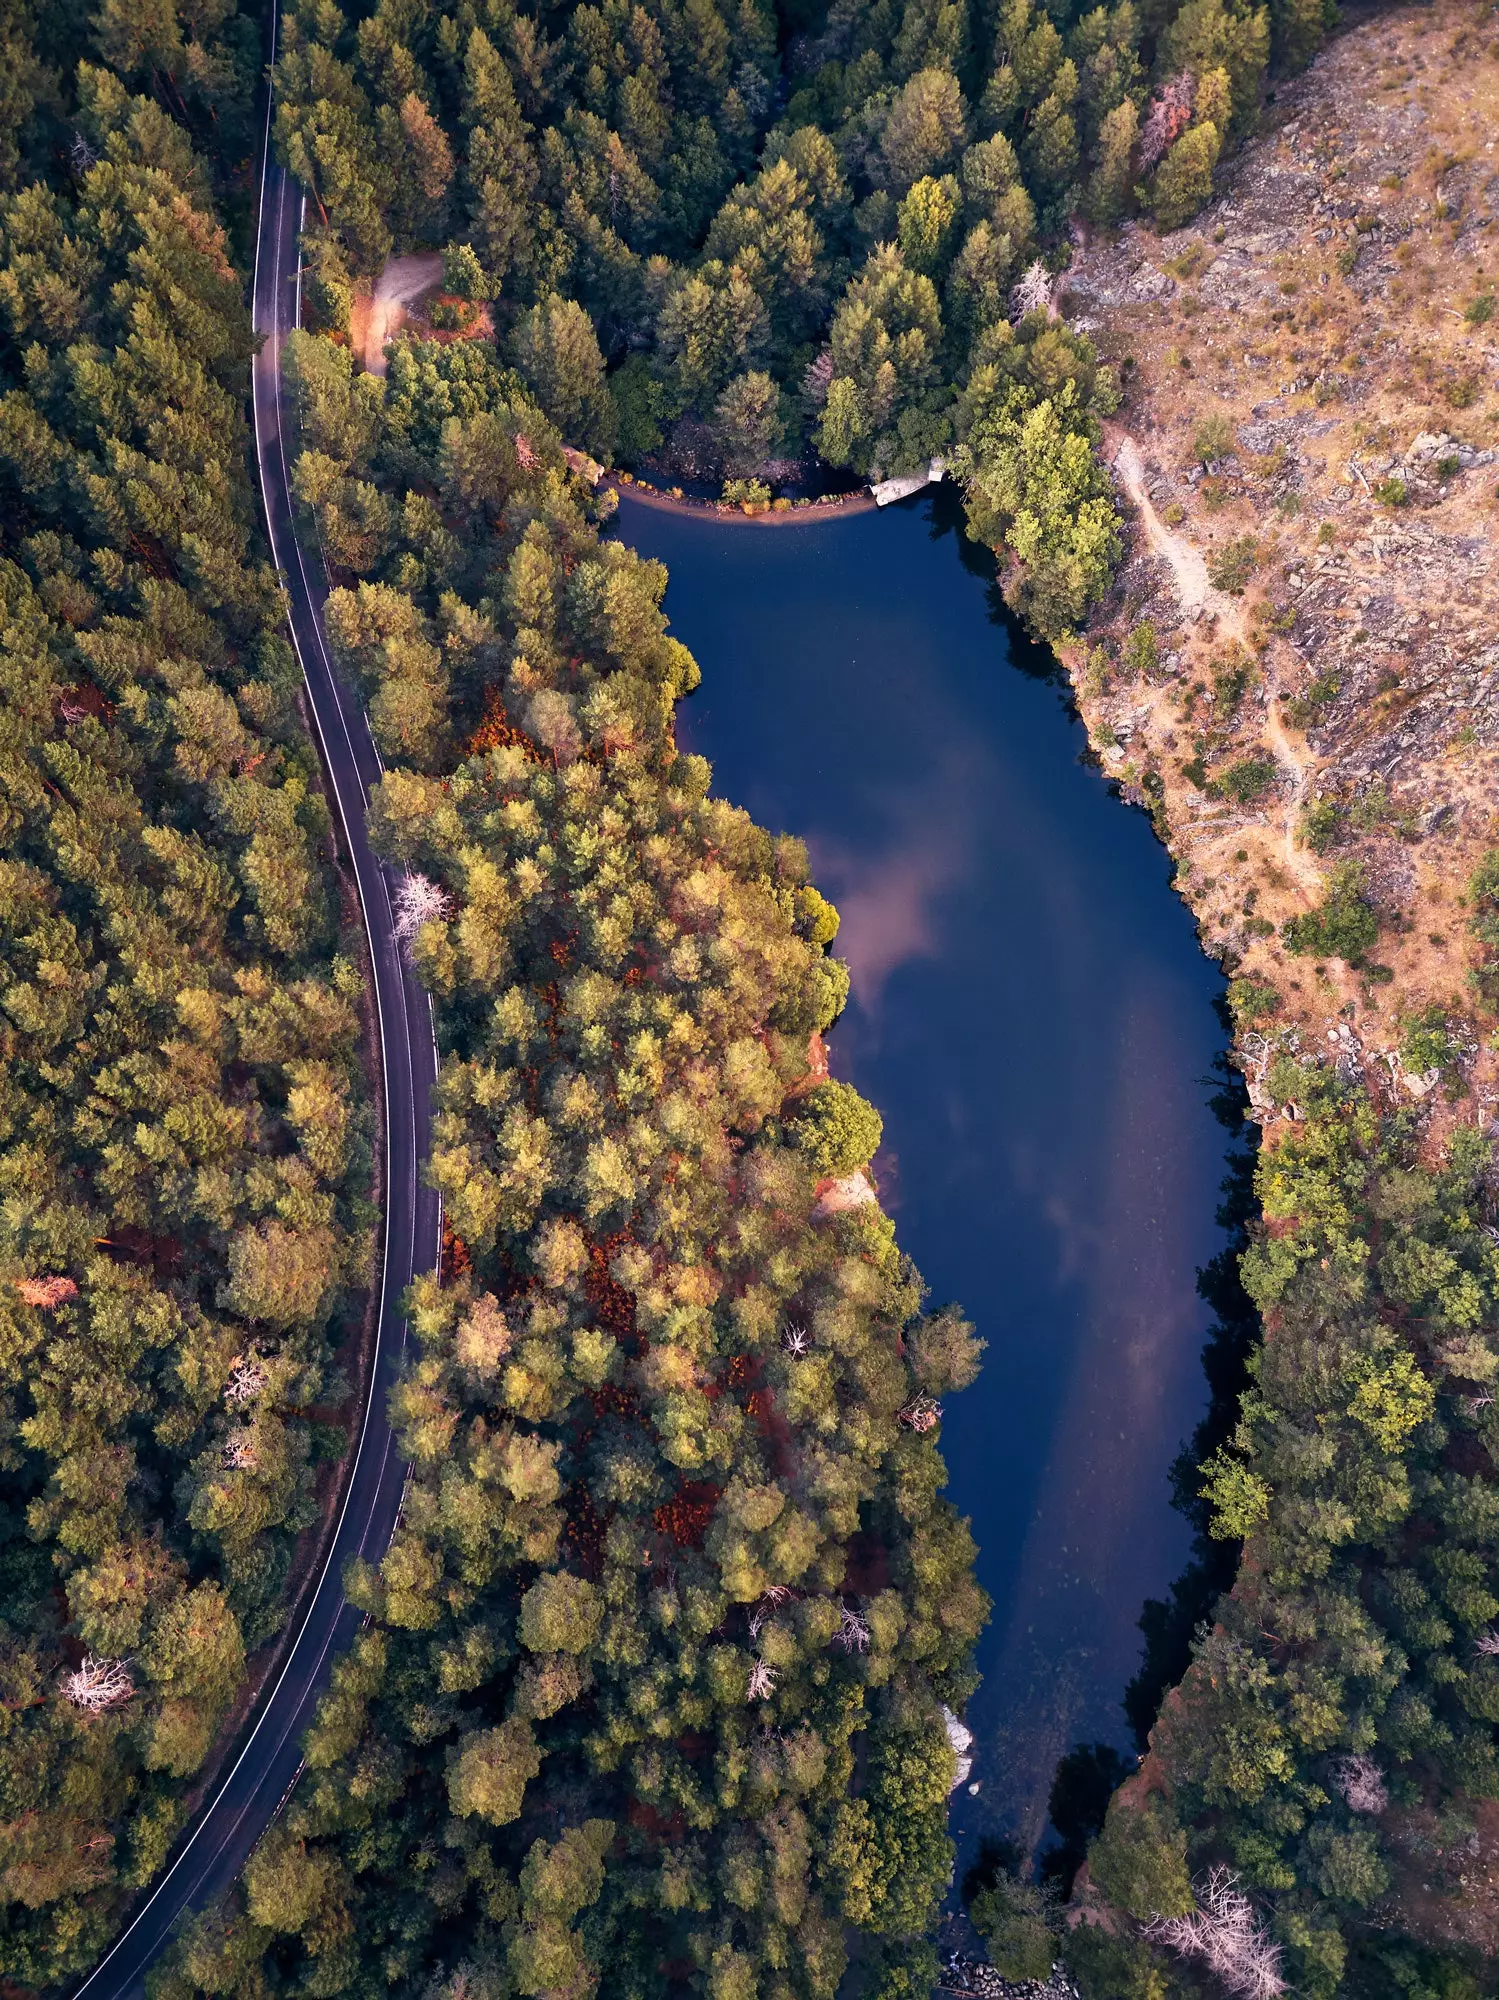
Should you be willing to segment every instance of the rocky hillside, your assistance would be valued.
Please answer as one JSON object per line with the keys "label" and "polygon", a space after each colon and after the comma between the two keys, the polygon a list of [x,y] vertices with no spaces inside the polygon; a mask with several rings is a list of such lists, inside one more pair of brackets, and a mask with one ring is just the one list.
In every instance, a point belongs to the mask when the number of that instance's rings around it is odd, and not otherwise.
{"label": "rocky hillside", "polygon": [[1131,553],[1104,613],[1070,664],[1103,763],[1157,812],[1207,941],[1236,968],[1241,1022],[1282,998],[1275,1024],[1306,1048],[1335,1047],[1343,1070],[1413,1099],[1465,1080],[1465,1118],[1495,1095],[1495,1057],[1465,1019],[1465,973],[1479,955],[1461,893],[1494,833],[1499,791],[1499,676],[1493,534],[1499,511],[1499,351],[1495,307],[1499,37],[1491,10],[1445,0],[1381,13],[1351,29],[1270,105],[1270,130],[1225,171],[1220,197],[1188,227],[1163,237],[1132,225],[1116,241],[1080,244],[1061,304],[1121,371],[1128,394],[1107,442],[1133,532]]}

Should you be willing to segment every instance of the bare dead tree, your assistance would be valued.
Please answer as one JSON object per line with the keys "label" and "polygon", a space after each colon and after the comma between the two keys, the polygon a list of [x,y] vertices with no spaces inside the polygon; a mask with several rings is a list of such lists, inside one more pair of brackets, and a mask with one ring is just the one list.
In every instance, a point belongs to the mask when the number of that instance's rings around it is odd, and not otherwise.
{"label": "bare dead tree", "polygon": [[844,1605],[841,1612],[840,1630],[834,1635],[833,1642],[851,1654],[855,1650],[861,1653],[867,1652],[871,1642],[870,1626],[860,1613]]}
{"label": "bare dead tree", "polygon": [[433,920],[446,921],[452,914],[452,900],[441,886],[420,873],[408,872],[399,884],[396,895],[396,936],[402,943],[409,943],[426,923]]}
{"label": "bare dead tree", "polygon": [[252,1401],[264,1391],[268,1378],[258,1356],[252,1351],[249,1355],[236,1359],[224,1391],[224,1402],[233,1408]]}
{"label": "bare dead tree", "polygon": [[834,363],[831,349],[827,348],[820,353],[806,369],[803,379],[803,392],[809,402],[819,407],[826,403],[834,374]]}
{"label": "bare dead tree", "polygon": [[1139,141],[1140,166],[1147,171],[1153,169],[1190,124],[1195,96],[1196,83],[1191,71],[1183,71],[1166,83],[1157,93],[1150,105]]}
{"label": "bare dead tree", "polygon": [[1032,261],[1013,288],[1011,295],[1011,307],[1017,319],[1033,312],[1049,312],[1052,301],[1052,278],[1043,261],[1039,258]]}
{"label": "bare dead tree", "polygon": [[917,1433],[929,1432],[935,1427],[941,1417],[941,1404],[928,1395],[919,1395],[898,1412],[898,1420],[901,1425]]}
{"label": "bare dead tree", "polygon": [[1271,1059],[1272,1051],[1270,1044],[1264,1035],[1252,1030],[1244,1033],[1240,1038],[1239,1052],[1247,1073],[1252,1069],[1255,1081],[1262,1081]]}
{"label": "bare dead tree", "polygon": [[224,1445],[222,1457],[225,1468],[231,1470],[254,1470],[258,1468],[258,1443],[252,1430],[244,1429],[230,1434]]}
{"label": "bare dead tree", "polygon": [[1389,1805],[1389,1794],[1385,1776],[1374,1759],[1366,1754],[1358,1753],[1339,1759],[1332,1769],[1333,1782],[1351,1811],[1366,1814],[1381,1814]]}
{"label": "bare dead tree", "polygon": [[788,1586],[777,1584],[769,1585],[752,1612],[749,1621],[749,1631],[752,1638],[756,1638],[767,1620],[780,1605],[794,1598],[799,1594]]}
{"label": "bare dead tree", "polygon": [[810,1351],[811,1341],[806,1328],[802,1323],[789,1321],[782,1334],[782,1345],[785,1352],[793,1358],[802,1358]]}
{"label": "bare dead tree", "polygon": [[473,1967],[464,1960],[444,1976],[440,1974],[432,1976],[424,1990],[422,2000],[480,2000],[489,1989],[481,1976],[476,1976]]}
{"label": "bare dead tree", "polygon": [[78,1669],[64,1676],[62,1683],[62,1694],[73,1705],[89,1713],[100,1713],[127,1702],[136,1691],[127,1661],[120,1659],[100,1659],[87,1655]]}
{"label": "bare dead tree", "polygon": [[1491,1630],[1479,1636],[1475,1642],[1474,1649],[1476,1653],[1486,1656],[1499,1656],[1499,1631]]}
{"label": "bare dead tree", "polygon": [[751,1671],[746,1698],[751,1702],[768,1698],[774,1692],[776,1685],[776,1677],[775,1670],[762,1660],[757,1659]]}
{"label": "bare dead tree", "polygon": [[19,1278],[13,1281],[16,1291],[24,1303],[47,1310],[51,1310],[78,1297],[78,1286],[74,1280],[61,1274],[33,1278]]}
{"label": "bare dead tree", "polygon": [[1235,2000],[1274,2000],[1287,1989],[1281,1973],[1281,1950],[1258,1922],[1252,1903],[1236,1886],[1238,1876],[1222,1866],[1212,1868],[1196,1890],[1199,1907],[1187,1917],[1158,1917],[1145,1927],[1146,1933],[1184,1957],[1201,1959]]}

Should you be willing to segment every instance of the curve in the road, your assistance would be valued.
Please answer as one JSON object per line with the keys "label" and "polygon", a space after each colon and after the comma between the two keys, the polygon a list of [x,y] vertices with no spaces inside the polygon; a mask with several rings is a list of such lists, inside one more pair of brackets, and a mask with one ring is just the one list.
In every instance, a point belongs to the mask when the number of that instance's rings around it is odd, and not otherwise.
{"label": "curve in the road", "polygon": [[382,770],[362,706],[334,669],[321,620],[327,585],[321,559],[298,539],[292,501],[281,367],[283,339],[299,318],[300,195],[271,157],[268,103],[253,291],[253,324],[263,341],[252,368],[257,460],[273,559],[283,576],[290,628],[366,926],[383,1071],[385,1158],[385,1230],[377,1336],[359,1434],[327,1560],[305,1602],[299,1628],[228,1769],[101,1961],[77,1989],[73,2000],[133,2000],[180,1919],[207,1906],[229,1887],[287,1796],[301,1768],[301,1740],[333,1665],[360,1627],[360,1615],[342,1593],[343,1568],[356,1555],[379,1561],[398,1523],[405,1472],[387,1417],[388,1394],[399,1372],[408,1334],[400,1299],[413,1276],[435,1268],[440,1238],[439,1203],[422,1179],[437,1058],[430,1002],[401,953],[394,915],[395,876],[369,846],[366,799]]}

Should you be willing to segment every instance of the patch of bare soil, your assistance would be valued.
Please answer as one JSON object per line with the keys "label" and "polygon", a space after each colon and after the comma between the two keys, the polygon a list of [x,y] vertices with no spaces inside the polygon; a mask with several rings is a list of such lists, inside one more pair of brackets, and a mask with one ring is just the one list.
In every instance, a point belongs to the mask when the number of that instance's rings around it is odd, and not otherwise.
{"label": "patch of bare soil", "polygon": [[[1112,241],[1079,242],[1062,303],[1122,374],[1127,398],[1107,442],[1133,544],[1109,603],[1067,662],[1104,768],[1155,806],[1208,948],[1285,998],[1279,1026],[1401,1094],[1420,1094],[1395,1057],[1403,1019],[1433,1003],[1462,1015],[1471,944],[1460,894],[1481,852],[1499,837],[1499,457],[1499,322],[1492,296],[1499,265],[1499,38],[1472,0],[1390,10],[1347,33],[1276,97],[1273,129],[1226,168],[1220,197],[1189,226],[1164,238],[1133,224]],[[1379,975],[1286,954],[1280,924],[1320,901],[1330,869],[1356,860],[1380,917]],[[1494,1051],[1475,1047],[1467,1072],[1481,1102],[1499,1097]],[[1309,810],[1324,824],[1320,842],[1307,838]]]}
{"label": "patch of bare soil", "polygon": [[1396,1867],[1395,1893],[1403,1926],[1415,1940],[1437,1948],[1468,1947],[1490,1958],[1499,1953],[1499,1804],[1480,1800],[1464,1810],[1439,1814],[1427,1808],[1391,1813],[1387,1821]]}
{"label": "patch of bare soil", "polygon": [[387,371],[385,348],[408,324],[427,338],[447,339],[493,337],[493,320],[488,306],[462,308],[465,321],[461,328],[437,329],[428,324],[422,308],[439,292],[443,271],[441,253],[433,252],[390,256],[380,271],[369,294],[358,299],[351,312],[350,341],[366,372],[384,377]]}

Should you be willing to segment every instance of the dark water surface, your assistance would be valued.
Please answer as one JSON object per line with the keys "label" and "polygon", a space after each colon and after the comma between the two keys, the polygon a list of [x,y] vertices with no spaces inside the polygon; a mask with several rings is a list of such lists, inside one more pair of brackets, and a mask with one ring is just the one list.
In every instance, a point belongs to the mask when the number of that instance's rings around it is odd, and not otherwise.
{"label": "dark water surface", "polygon": [[955,1797],[955,1833],[1040,1832],[1055,1760],[1078,1739],[1129,1742],[1118,1700],[1140,1660],[1137,1620],[1145,1596],[1163,1593],[1186,1556],[1187,1529],[1169,1507],[1167,1467],[1206,1403],[1199,1356],[1207,1321],[1194,1276],[1224,1241],[1214,1221],[1227,1137],[1209,1108],[1221,975],[1203,956],[1149,824],[1082,761],[1086,736],[1034,651],[1009,635],[991,583],[966,565],[951,499],[923,499],[878,513],[776,528],[677,516],[624,499],[622,534],[670,567],[669,619],[702,666],[703,686],[678,712],[682,744],[712,759],[715,791],[809,842],[818,883],[843,913],[836,949],[852,967],[852,1001],[832,1040],[832,1064],[882,1110],[886,1141],[875,1166],[882,1199],[938,1303],[958,1298],[990,1344],[979,1383],[947,1404],[942,1435],[954,1502],[971,1519],[995,1613],[980,1653],[986,1683],[970,1708],[980,1794]]}

